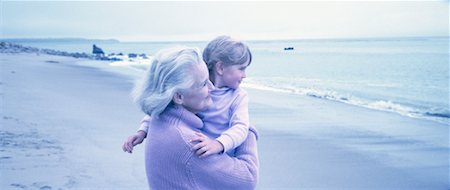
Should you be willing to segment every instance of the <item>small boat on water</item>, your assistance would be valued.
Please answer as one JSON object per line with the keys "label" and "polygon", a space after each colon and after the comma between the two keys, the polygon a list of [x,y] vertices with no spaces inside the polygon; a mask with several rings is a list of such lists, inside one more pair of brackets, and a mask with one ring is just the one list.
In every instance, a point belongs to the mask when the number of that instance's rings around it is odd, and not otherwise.
{"label": "small boat on water", "polygon": [[284,49],[285,51],[294,50],[294,47],[285,47]]}

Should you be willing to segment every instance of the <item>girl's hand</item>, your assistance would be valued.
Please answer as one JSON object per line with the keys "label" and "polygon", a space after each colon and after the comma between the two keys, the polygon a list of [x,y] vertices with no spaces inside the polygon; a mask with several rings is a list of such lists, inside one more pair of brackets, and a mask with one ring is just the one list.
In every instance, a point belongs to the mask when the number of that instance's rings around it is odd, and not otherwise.
{"label": "girl's hand", "polygon": [[133,147],[137,145],[142,143],[146,136],[146,133],[143,131],[138,131],[137,133],[128,137],[125,141],[122,147],[123,151],[131,154],[133,150]]}
{"label": "girl's hand", "polygon": [[218,141],[213,139],[211,139],[205,135],[201,133],[194,133],[197,135],[190,141],[193,142],[199,142],[193,146],[193,151],[195,151],[196,155],[197,155],[201,158],[203,158],[213,154],[222,153],[224,149],[223,145]]}

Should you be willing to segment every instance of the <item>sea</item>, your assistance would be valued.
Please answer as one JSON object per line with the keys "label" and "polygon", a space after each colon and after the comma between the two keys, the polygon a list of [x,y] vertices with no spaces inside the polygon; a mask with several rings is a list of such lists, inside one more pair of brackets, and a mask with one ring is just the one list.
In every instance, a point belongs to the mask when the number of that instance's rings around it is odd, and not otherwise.
{"label": "sea", "polygon": [[[329,101],[335,101],[356,106],[399,114],[404,116],[434,121],[439,123],[450,124],[449,87],[449,37],[401,37],[397,38],[325,39],[281,40],[261,41],[247,41],[253,55],[253,60],[247,71],[247,77],[242,85],[247,88],[254,88],[263,90],[294,94],[300,96],[308,96]],[[146,54],[149,59],[142,59],[138,61],[126,58],[120,62],[110,62],[109,66],[114,67],[121,66],[137,68],[144,71],[154,54],[161,49],[178,45],[197,47],[201,50],[206,46],[207,41],[193,42],[123,42],[112,40],[99,41],[81,40],[23,40],[17,43],[28,46],[51,49],[69,52],[80,52],[91,53],[93,44],[101,48],[107,54]],[[136,67],[136,64],[145,65]]]}

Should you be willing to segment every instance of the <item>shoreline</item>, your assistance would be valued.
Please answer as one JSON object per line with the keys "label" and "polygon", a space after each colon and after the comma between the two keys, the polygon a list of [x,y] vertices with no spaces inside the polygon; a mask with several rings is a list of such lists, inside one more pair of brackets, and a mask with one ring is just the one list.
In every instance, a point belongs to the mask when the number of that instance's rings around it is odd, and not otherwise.
{"label": "shoreline", "polygon": [[[277,84],[276,80],[270,79],[265,79],[261,80],[250,77],[242,85],[243,87],[247,86],[252,88],[275,91],[283,91],[287,93],[297,94],[303,96],[308,96],[316,98],[339,102],[361,107],[395,113],[408,117],[434,121],[443,124],[448,124],[450,120],[450,116],[448,110],[448,100],[444,98],[445,102],[442,102],[442,98],[439,98],[440,104],[437,104],[433,98],[425,100],[418,99],[405,100],[407,101],[386,96],[373,97],[369,94],[357,95],[358,93],[366,91],[363,89],[358,89],[353,93],[331,88],[327,89],[322,87],[314,87],[315,84],[311,84],[312,87],[297,87],[289,85],[286,86],[282,83]],[[130,53],[129,56],[139,56],[136,58],[127,58],[127,54],[122,56],[111,54],[107,56],[103,56],[104,60],[91,54],[87,55],[90,59],[102,61],[112,61],[108,70],[113,70],[111,66],[131,71],[126,74],[138,77],[141,73],[132,71],[132,69],[144,71],[150,60],[144,53],[142,58],[140,54]],[[0,41],[0,52],[29,52],[29,50],[37,49],[36,51],[49,52],[48,54],[56,54],[55,53],[61,56],[70,56],[78,58],[81,53],[69,53],[61,51],[46,49],[40,49],[22,46],[17,44],[11,44]],[[439,93],[449,91],[445,86]],[[265,58],[265,54],[260,54],[259,57]],[[443,94],[438,97],[446,97],[447,95]],[[120,73],[120,69],[114,69]],[[429,91],[424,88],[421,91]],[[402,94],[400,91],[396,94]],[[403,90],[409,90],[407,88]]]}
{"label": "shoreline", "polygon": [[[0,161],[1,173],[0,188],[5,189],[35,188],[68,189],[148,189],[145,175],[143,146],[139,145],[131,155],[122,152],[121,146],[124,139],[137,130],[139,122],[143,115],[137,107],[132,104],[129,94],[133,83],[130,79],[116,73],[75,63],[81,61],[90,61],[67,57],[30,54],[2,54],[1,88],[3,100],[2,125],[0,133],[3,142]],[[293,95],[245,88],[250,95],[250,119],[260,133],[258,144],[260,163],[260,178],[257,189],[359,189],[363,188],[384,189],[449,189],[448,158],[448,126],[388,113],[310,97],[301,97]]]}

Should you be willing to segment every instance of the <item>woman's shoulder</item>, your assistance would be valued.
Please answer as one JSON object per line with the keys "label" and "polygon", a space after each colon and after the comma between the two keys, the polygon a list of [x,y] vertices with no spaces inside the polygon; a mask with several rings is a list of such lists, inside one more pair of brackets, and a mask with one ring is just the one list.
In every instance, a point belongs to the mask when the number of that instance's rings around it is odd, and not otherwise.
{"label": "woman's shoulder", "polygon": [[177,122],[173,123],[175,129],[176,129],[183,141],[189,148],[192,147],[191,140],[194,137],[196,132],[200,132],[198,131],[203,127],[203,123],[201,119],[197,116],[196,115],[180,106],[180,107],[175,108],[171,108],[173,109],[170,114],[172,118],[176,118]]}
{"label": "woman's shoulder", "polygon": [[203,127],[203,123],[201,119],[197,116],[191,112],[187,110],[181,106],[171,106],[166,109],[160,116],[151,120],[151,125],[152,127],[161,129],[163,133],[176,133],[180,134],[182,138],[185,142],[189,142],[193,135]]}
{"label": "woman's shoulder", "polygon": [[148,138],[150,140],[152,140],[161,146],[167,147],[171,147],[172,153],[177,154],[179,153],[183,155],[187,152],[191,152],[192,145],[189,141],[194,137],[196,130],[189,125],[189,123],[181,115],[165,112],[157,118],[153,118],[149,127]]}
{"label": "woman's shoulder", "polygon": [[191,147],[194,145],[191,142],[191,140],[194,136],[195,138],[195,133],[200,132],[198,131],[193,129],[188,126],[181,124],[183,125],[180,125],[176,128],[180,136],[183,140],[185,144],[189,147]]}

